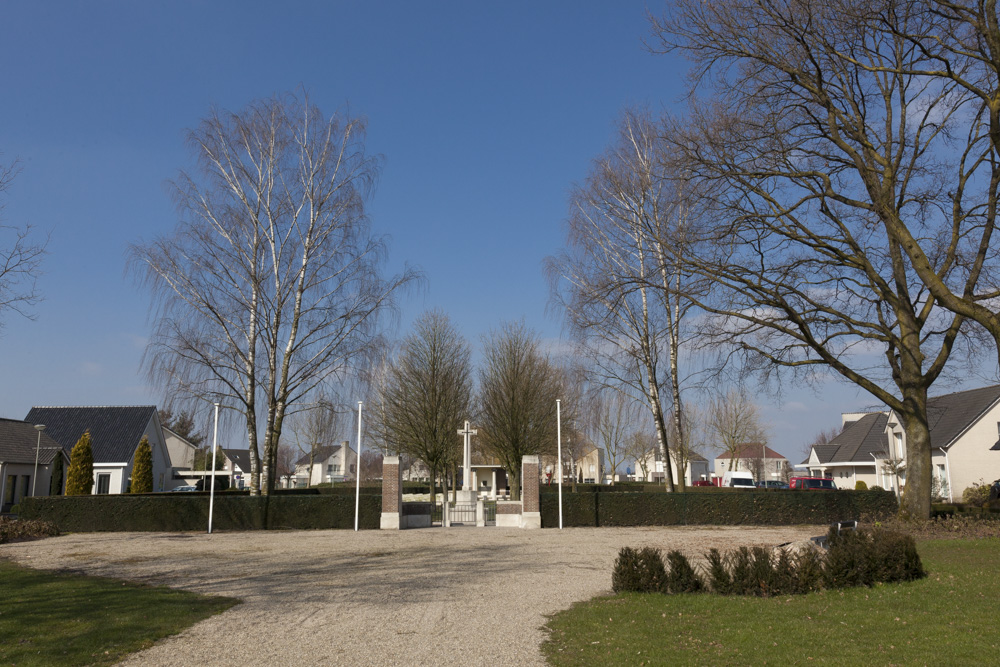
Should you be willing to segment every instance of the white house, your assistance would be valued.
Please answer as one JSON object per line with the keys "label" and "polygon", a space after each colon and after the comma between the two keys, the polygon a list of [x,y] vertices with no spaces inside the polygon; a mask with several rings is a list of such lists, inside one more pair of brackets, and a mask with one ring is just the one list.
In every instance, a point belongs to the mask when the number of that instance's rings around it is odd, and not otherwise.
{"label": "white house", "polygon": [[[928,398],[927,404],[928,422],[930,430],[933,485],[937,496],[952,501],[961,500],[963,490],[982,481],[988,483],[1000,478],[1000,384]],[[906,483],[907,461],[906,436],[898,415],[893,411],[867,414],[849,413],[844,415],[845,430],[827,445],[814,445],[806,462],[802,465],[815,474],[825,474],[844,480],[842,485],[853,489],[852,481],[861,480],[868,484],[898,491]]]}
{"label": "white house", "polygon": [[739,446],[735,453],[724,452],[715,458],[714,465],[716,478],[721,479],[726,471],[748,471],[754,474],[755,482],[771,480],[776,478],[781,479],[787,476],[791,468],[787,458],[762,443],[746,443]]}
{"label": "white house", "polygon": [[[634,481],[659,482],[664,479],[664,461],[659,447],[652,447],[635,460]],[[685,486],[701,480],[708,480],[710,475],[709,463],[705,457],[695,452],[690,452],[687,458],[684,473]],[[673,457],[671,468],[671,477],[674,484],[678,484],[678,467],[676,457]]]}
{"label": "white house", "polygon": [[314,486],[321,483],[342,482],[355,479],[357,460],[356,452],[351,448],[348,441],[344,441],[339,445],[328,445],[316,447],[313,457],[312,469],[310,471],[310,454],[306,453],[296,462],[293,480],[296,486],[307,486]]}
{"label": "white house", "polygon": [[25,419],[26,423],[46,425],[45,433],[60,445],[68,455],[84,433],[89,431],[94,462],[93,468],[94,482],[92,494],[123,494],[129,486],[135,452],[142,438],[147,437],[152,453],[153,491],[166,491],[178,485],[173,478],[170,459],[155,406],[78,406],[73,407],[32,407]]}
{"label": "white house", "polygon": [[170,429],[164,426],[162,430],[171,465],[176,471],[181,470],[193,470],[195,454],[197,450],[197,446]]}
{"label": "white house", "polygon": [[58,458],[62,459],[62,475],[58,493],[63,493],[69,460],[61,446],[43,431],[39,432],[31,422],[0,418],[0,512],[7,512],[23,498],[32,495],[49,496],[52,476]]}

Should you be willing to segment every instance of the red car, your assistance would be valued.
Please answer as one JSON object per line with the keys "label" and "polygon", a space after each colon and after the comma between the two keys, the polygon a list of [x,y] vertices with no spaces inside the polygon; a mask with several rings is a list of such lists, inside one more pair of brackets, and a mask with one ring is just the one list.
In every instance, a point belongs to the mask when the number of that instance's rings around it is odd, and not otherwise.
{"label": "red car", "polygon": [[808,490],[838,490],[833,480],[829,478],[813,477],[792,477],[789,482],[789,489]]}
{"label": "red car", "polygon": [[710,481],[706,480],[698,480],[693,483],[693,486],[713,486],[713,485]]}

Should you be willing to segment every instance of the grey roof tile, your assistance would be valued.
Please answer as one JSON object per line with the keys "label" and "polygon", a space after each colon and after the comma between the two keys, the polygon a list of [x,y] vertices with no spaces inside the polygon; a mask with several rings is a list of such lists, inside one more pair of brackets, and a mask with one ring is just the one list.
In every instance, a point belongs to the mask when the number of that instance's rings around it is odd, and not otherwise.
{"label": "grey roof tile", "polygon": [[28,421],[0,418],[0,462],[9,463],[34,463],[36,454],[36,447],[42,447],[38,451],[38,460],[41,465],[48,465],[58,454],[61,445],[48,435],[47,431],[43,431],[40,438],[34,424]]}
{"label": "grey roof tile", "polygon": [[1000,399],[1000,385],[986,387],[929,398],[927,402],[928,422],[930,430],[932,448],[946,447],[969,426],[979,420],[986,411]]}
{"label": "grey roof tile", "polygon": [[156,406],[76,406],[72,407],[33,407],[24,420],[28,422],[47,425],[46,433],[69,453],[85,431],[90,431],[94,463],[114,463],[130,461],[150,420],[156,413]]}

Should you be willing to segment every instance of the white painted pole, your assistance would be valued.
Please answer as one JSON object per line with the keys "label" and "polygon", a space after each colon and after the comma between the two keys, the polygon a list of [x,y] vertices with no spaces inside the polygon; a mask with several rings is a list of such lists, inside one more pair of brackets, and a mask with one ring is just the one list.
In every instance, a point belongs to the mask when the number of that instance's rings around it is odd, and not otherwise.
{"label": "white painted pole", "polygon": [[358,401],[358,423],[357,446],[355,470],[356,480],[356,495],[355,518],[355,531],[359,531],[359,514],[360,492],[360,465],[361,443],[362,419],[362,402]]}
{"label": "white painted pole", "polygon": [[214,506],[214,499],[217,447],[218,425],[219,403],[215,403],[215,415],[212,452],[211,485],[208,524],[208,533],[212,534],[212,526]]}
{"label": "white painted pole", "polygon": [[563,529],[563,513],[562,498],[563,476],[563,470],[561,456],[561,423],[560,400],[556,400],[557,416],[557,443],[558,487],[558,503],[559,529]]}

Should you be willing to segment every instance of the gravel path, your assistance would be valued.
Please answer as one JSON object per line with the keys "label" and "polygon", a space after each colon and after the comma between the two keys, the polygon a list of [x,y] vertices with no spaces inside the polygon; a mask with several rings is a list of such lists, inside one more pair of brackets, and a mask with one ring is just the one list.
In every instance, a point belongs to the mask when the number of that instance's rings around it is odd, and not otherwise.
{"label": "gravel path", "polygon": [[534,530],[457,528],[398,531],[281,531],[230,533],[86,533],[0,546],[0,555],[36,568],[65,569],[241,598],[244,603],[132,656],[125,665],[469,665],[544,665],[539,648],[547,615],[610,590],[611,567],[620,546],[650,546],[679,550],[697,559],[712,546],[724,551],[740,545],[775,545],[823,533],[823,527],[794,527],[632,528],[583,528]]}

